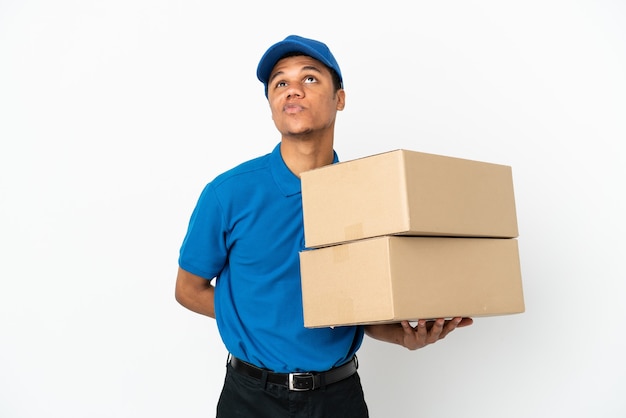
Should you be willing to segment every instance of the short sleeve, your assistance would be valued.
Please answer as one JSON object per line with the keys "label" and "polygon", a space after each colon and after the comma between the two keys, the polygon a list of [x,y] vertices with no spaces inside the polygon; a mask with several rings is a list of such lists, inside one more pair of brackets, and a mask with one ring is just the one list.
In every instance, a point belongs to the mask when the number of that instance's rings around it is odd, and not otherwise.
{"label": "short sleeve", "polygon": [[189,272],[209,280],[219,275],[227,261],[227,231],[225,225],[223,211],[212,184],[210,182],[201,193],[190,219],[187,232],[180,250],[179,259],[179,266]]}

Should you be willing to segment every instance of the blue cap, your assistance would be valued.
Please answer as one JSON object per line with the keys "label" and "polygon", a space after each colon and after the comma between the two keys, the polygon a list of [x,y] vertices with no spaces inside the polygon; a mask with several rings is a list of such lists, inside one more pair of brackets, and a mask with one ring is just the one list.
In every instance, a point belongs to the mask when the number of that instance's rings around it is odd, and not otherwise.
{"label": "blue cap", "polygon": [[328,67],[336,72],[342,85],[343,85],[342,75],[338,64],[327,45],[318,41],[294,35],[290,35],[283,40],[271,46],[262,57],[257,68],[257,78],[264,84],[266,98],[268,94],[268,80],[275,65],[286,53],[298,52],[311,57],[321,62]]}

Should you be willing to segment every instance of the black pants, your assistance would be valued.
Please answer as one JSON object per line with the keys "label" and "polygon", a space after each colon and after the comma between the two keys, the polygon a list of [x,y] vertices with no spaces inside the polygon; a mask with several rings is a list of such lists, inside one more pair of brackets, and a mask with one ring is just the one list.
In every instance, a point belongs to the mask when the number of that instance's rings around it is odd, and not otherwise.
{"label": "black pants", "polygon": [[365,402],[360,379],[357,373],[343,380],[319,389],[300,392],[290,391],[287,387],[270,383],[266,383],[251,377],[238,373],[228,363],[224,384],[217,408],[217,418],[341,418],[365,418],[369,417],[367,406]]}

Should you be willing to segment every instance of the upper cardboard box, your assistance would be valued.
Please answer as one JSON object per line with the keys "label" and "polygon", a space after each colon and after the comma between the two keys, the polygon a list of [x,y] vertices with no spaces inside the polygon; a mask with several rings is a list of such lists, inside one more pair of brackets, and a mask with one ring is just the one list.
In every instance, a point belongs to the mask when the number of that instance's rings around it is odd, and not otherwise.
{"label": "upper cardboard box", "polygon": [[305,241],[307,247],[314,248],[385,235],[438,236],[516,238],[518,233],[511,167],[503,165],[405,150],[401,149],[331,165],[305,172],[301,175]]}

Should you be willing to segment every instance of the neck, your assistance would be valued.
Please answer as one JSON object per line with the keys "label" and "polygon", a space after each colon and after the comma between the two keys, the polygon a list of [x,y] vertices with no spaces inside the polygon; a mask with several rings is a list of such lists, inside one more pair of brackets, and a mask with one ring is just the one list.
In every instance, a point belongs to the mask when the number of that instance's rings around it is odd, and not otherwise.
{"label": "neck", "polygon": [[281,154],[284,161],[287,166],[298,178],[302,172],[332,164],[334,157],[332,137],[322,140],[304,140],[297,138],[289,138],[283,137],[281,141]]}

